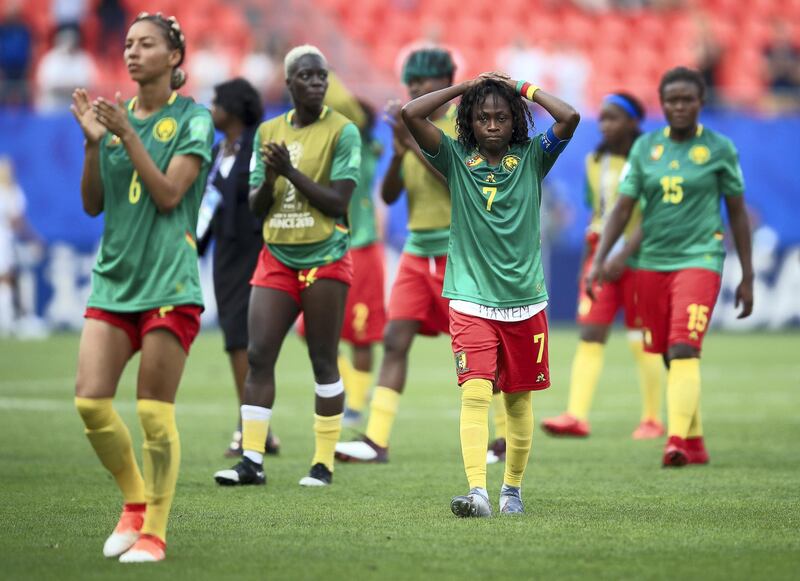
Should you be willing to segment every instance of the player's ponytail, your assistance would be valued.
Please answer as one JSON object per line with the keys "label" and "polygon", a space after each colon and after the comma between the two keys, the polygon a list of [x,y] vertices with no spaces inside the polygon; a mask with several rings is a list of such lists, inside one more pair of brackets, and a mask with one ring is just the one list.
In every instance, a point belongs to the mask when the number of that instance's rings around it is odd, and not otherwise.
{"label": "player's ponytail", "polygon": [[186,50],[185,37],[177,20],[174,16],[164,17],[160,11],[154,14],[146,12],[141,12],[137,17],[134,22],[147,21],[154,23],[162,30],[169,46],[173,50],[178,50],[180,54],[180,58],[177,64],[172,71],[170,81],[170,85],[173,90],[177,90],[185,84],[187,79],[186,72],[179,67],[184,61]]}

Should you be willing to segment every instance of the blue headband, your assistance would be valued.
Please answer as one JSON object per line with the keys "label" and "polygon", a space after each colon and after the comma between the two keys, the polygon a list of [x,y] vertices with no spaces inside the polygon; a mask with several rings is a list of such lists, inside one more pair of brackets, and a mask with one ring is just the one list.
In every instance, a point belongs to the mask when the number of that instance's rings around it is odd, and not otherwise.
{"label": "blue headband", "polygon": [[621,108],[633,119],[641,121],[643,116],[637,110],[637,109],[631,101],[623,96],[618,94],[611,94],[605,97],[604,102],[605,103],[616,105]]}

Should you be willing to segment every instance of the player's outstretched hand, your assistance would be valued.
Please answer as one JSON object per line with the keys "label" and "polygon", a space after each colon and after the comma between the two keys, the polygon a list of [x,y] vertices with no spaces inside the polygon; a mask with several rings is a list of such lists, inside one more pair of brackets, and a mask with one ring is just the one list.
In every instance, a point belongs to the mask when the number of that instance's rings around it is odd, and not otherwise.
{"label": "player's outstretched hand", "polygon": [[754,300],[753,295],[753,279],[743,279],[736,289],[735,296],[735,306],[737,309],[741,303],[743,309],[737,317],[739,320],[748,317],[752,313]]}
{"label": "player's outstretched hand", "polygon": [[88,92],[82,88],[78,88],[73,92],[72,97],[73,102],[70,109],[78,122],[88,143],[92,144],[96,144],[102,139],[106,132],[106,128],[98,121],[90,103]]}
{"label": "player's outstretched hand", "polygon": [[107,129],[119,137],[124,141],[127,136],[134,133],[131,125],[128,119],[128,114],[120,93],[116,92],[114,103],[102,97],[99,97],[93,101],[92,106],[98,121]]}
{"label": "player's outstretched hand", "polygon": [[261,149],[265,164],[277,174],[286,177],[293,168],[289,151],[284,142],[279,143],[273,142],[269,142]]}

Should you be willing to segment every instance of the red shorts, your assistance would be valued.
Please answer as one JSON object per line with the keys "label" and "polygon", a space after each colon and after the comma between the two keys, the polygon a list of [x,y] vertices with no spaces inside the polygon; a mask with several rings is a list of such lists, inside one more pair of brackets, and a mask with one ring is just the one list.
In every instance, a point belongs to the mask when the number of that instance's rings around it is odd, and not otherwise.
{"label": "red shorts", "polygon": [[[348,295],[341,338],[354,345],[361,346],[382,341],[386,319],[384,303],[384,285],[385,271],[383,247],[379,242],[363,247],[350,250],[353,264],[353,281]],[[301,313],[297,325],[297,331],[301,336],[305,336],[304,320]]]}
{"label": "red shorts", "polygon": [[421,322],[419,334],[434,336],[443,333],[449,333],[449,300],[442,297],[443,284],[446,265],[446,256],[428,257],[415,256],[404,252],[401,257],[397,275],[391,291],[388,309],[388,320],[412,320]]}
{"label": "red shorts", "polygon": [[669,272],[636,270],[636,281],[638,304],[643,324],[645,350],[654,353],[666,353],[670,346],[678,344],[687,344],[700,350],[720,290],[721,276],[714,271],[697,268],[692,268]]}
{"label": "red shorts", "polygon": [[623,309],[625,326],[629,329],[637,329],[641,327],[641,321],[637,311],[635,288],[635,271],[629,268],[625,269],[619,280],[612,282],[605,282],[600,286],[595,287],[595,298],[594,302],[586,293],[583,281],[591,267],[597,242],[596,236],[590,236],[587,240],[590,250],[583,264],[579,289],[577,313],[577,322],[582,325],[612,325],[619,309]]}
{"label": "red shorts", "polygon": [[88,307],[85,312],[84,317],[88,319],[94,319],[104,321],[123,330],[127,334],[134,352],[140,351],[144,334],[156,329],[166,329],[174,334],[187,354],[200,329],[200,318],[202,307],[195,305],[180,305],[178,306],[166,306],[145,311],[128,313],[114,312],[98,308]]}
{"label": "red shorts", "polygon": [[459,385],[470,379],[486,379],[494,382],[502,392],[512,392],[542,390],[550,386],[548,347],[548,329],[546,313],[542,311],[532,318],[518,322],[501,322],[464,314],[450,309],[450,329]]}
{"label": "red shorts", "polygon": [[279,290],[288,293],[300,305],[300,293],[319,279],[329,279],[338,280],[348,285],[352,283],[353,275],[352,260],[349,253],[345,254],[342,258],[332,263],[307,269],[294,269],[287,266],[273,256],[266,245],[264,245],[259,256],[255,270],[250,281],[251,285]]}

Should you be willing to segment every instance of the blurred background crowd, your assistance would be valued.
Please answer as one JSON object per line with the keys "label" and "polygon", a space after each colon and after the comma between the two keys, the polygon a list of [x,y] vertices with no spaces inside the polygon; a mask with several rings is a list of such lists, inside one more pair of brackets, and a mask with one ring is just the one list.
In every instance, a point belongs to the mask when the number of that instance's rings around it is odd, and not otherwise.
{"label": "blurred background crowd", "polygon": [[127,25],[140,10],[157,10],[177,16],[189,40],[188,53],[189,92],[201,101],[207,100],[214,84],[235,76],[244,76],[260,89],[266,101],[278,103],[285,99],[281,67],[283,55],[300,38],[315,39],[353,89],[366,97],[379,98],[397,89],[397,70],[405,53],[419,44],[438,44],[451,47],[460,64],[459,75],[466,78],[488,69],[502,69],[516,78],[530,78],[583,109],[593,107],[604,94],[623,86],[652,106],[657,104],[656,85],[662,70],[681,63],[701,69],[711,90],[710,106],[741,108],[771,115],[800,108],[800,0],[506,0],[500,5],[479,0],[191,0],[3,0],[0,28],[0,102],[3,106],[32,107],[44,112],[67,108],[73,86],[82,85],[103,93],[129,84],[120,54]]}

